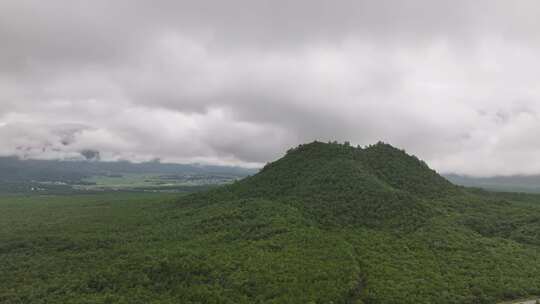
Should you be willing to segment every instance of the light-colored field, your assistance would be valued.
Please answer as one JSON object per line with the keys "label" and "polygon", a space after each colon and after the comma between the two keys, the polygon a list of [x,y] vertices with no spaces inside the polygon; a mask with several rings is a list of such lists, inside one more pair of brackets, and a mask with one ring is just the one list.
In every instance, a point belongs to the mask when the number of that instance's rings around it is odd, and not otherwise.
{"label": "light-colored field", "polygon": [[107,189],[120,190],[124,190],[142,188],[154,188],[175,187],[188,186],[217,185],[231,182],[233,178],[214,176],[195,177],[191,176],[165,176],[161,174],[122,174],[124,175],[112,176],[94,176],[83,180],[89,184],[75,186],[76,189],[91,190]]}

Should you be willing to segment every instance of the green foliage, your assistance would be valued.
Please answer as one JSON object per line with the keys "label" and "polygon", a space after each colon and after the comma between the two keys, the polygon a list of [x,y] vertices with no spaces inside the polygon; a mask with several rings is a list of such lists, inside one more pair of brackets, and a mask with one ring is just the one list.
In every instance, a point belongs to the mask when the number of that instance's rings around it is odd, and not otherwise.
{"label": "green foliage", "polygon": [[37,197],[9,197],[1,200],[0,256],[3,262],[0,269],[0,303],[248,303],[259,302],[282,303],[332,303],[336,298],[349,296],[349,291],[357,281],[358,268],[355,264],[353,248],[338,235],[328,234],[307,222],[294,208],[262,200],[243,200],[198,207],[177,208],[175,203],[166,200],[171,196],[118,193],[114,194]]}
{"label": "green foliage", "polygon": [[439,175],[433,170],[429,168],[427,164],[414,156],[409,156],[405,151],[396,149],[389,144],[379,143],[359,151],[358,157],[370,170],[370,172],[396,189],[407,191],[421,197],[435,198],[451,194],[455,194],[459,191],[455,186]]}
{"label": "green foliage", "polygon": [[354,303],[374,304],[381,303],[492,303],[540,294],[540,196],[532,195],[495,193],[453,186],[416,158],[383,143],[363,149],[335,143],[326,144],[316,142],[292,149],[281,159],[268,165],[258,174],[230,185],[178,198],[167,194],[124,193],[62,196],[6,196],[0,200],[0,303]]}
{"label": "green foliage", "polygon": [[[405,186],[398,188],[382,176],[374,174],[369,162],[365,162],[365,150],[338,144],[327,144],[314,142],[289,151],[285,157],[266,166],[259,174],[245,179],[229,187],[228,190],[237,197],[261,197],[274,200],[279,200],[297,206],[305,215],[326,226],[336,226],[359,225],[371,227],[389,226],[404,229],[413,229],[433,214],[421,197],[411,194]],[[455,187],[446,182],[450,190]]]}

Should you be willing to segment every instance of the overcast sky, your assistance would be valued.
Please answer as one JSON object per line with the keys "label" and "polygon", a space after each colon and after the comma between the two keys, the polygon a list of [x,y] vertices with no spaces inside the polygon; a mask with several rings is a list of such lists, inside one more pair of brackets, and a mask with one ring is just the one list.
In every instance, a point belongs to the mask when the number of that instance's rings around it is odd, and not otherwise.
{"label": "overcast sky", "polygon": [[253,166],[276,159],[289,147],[313,140],[346,140],[362,145],[385,141],[417,155],[439,171],[479,175],[540,173],[540,2],[536,0],[390,1],[324,1],[320,0],[272,1],[240,0],[217,1],[55,0],[0,0],[0,154],[42,158],[67,158],[76,156],[84,149],[99,150],[103,159],[128,159],[138,161],[160,158],[164,161],[199,162]]}

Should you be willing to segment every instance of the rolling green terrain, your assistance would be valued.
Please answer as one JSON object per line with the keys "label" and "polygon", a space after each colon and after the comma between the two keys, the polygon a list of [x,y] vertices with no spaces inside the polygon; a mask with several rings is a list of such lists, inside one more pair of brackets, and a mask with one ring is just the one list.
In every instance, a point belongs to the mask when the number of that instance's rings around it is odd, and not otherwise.
{"label": "rolling green terrain", "polygon": [[540,294],[540,196],[529,194],[497,193],[454,186],[418,159],[383,143],[362,149],[345,145],[314,142],[289,150],[284,157],[264,167],[258,174],[216,189],[182,196],[160,193],[124,193],[58,196],[4,196],[0,201],[0,303],[362,303],[496,303]]}

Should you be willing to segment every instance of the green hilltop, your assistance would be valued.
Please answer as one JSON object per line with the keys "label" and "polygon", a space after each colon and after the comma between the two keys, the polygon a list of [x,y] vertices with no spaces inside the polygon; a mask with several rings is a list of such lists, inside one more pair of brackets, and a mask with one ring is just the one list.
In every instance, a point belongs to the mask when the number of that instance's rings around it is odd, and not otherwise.
{"label": "green hilltop", "polygon": [[[540,198],[532,196],[496,194],[455,186],[431,169],[421,160],[387,144],[380,143],[364,148],[344,144],[313,142],[289,150],[283,158],[268,164],[257,174],[228,186],[182,199],[176,208],[189,208],[195,218],[201,217],[193,230],[203,238],[212,238],[215,245],[227,248],[238,244],[239,269],[223,275],[244,277],[247,285],[238,286],[237,292],[245,297],[245,302],[294,303],[466,303],[491,303],[540,293],[540,269],[540,226]],[[217,289],[231,287],[226,284]]]}
{"label": "green hilltop", "polygon": [[287,202],[300,209],[313,220],[325,226],[341,227],[351,225],[371,227],[388,226],[411,229],[428,218],[432,214],[431,209],[424,199],[436,196],[444,196],[459,192],[457,188],[428,167],[421,161],[387,144],[381,143],[362,149],[346,145],[315,142],[292,149],[282,158],[265,166],[258,174],[247,178],[226,189],[239,198],[263,198]]}
{"label": "green hilltop", "polygon": [[[24,270],[0,269],[7,273],[0,285],[11,290],[20,289],[27,297],[6,296],[0,300],[6,303],[41,303],[37,299],[67,303],[170,303],[353,303],[357,304],[440,303],[492,303],[540,295],[540,196],[508,193],[495,193],[455,186],[442,177],[417,158],[384,143],[362,148],[345,144],[313,142],[289,150],[281,159],[268,164],[255,175],[219,188],[189,195],[141,211],[142,220],[131,223],[133,229],[123,233],[121,245],[88,242],[64,254],[80,254],[82,262],[87,255],[105,261],[73,285],[61,276],[50,277],[37,289],[8,277],[29,277]],[[14,247],[0,247],[6,261],[11,261],[12,254],[25,252],[21,244]],[[36,255],[31,263],[39,263],[41,257],[52,268],[51,255]],[[115,231],[107,230],[109,237],[114,239]],[[47,250],[58,250],[50,243]]]}

